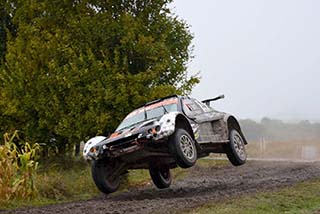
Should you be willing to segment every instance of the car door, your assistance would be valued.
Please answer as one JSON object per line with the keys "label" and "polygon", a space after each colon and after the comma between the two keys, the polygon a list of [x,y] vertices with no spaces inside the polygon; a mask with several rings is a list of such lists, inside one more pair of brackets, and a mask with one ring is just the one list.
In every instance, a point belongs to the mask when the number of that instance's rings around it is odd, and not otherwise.
{"label": "car door", "polygon": [[183,101],[183,108],[186,115],[190,118],[193,123],[194,130],[196,139],[199,144],[206,143],[212,143],[219,142],[223,141],[222,134],[220,128],[223,116],[220,112],[218,112],[193,98],[188,98]]}
{"label": "car door", "polygon": [[208,119],[207,111],[206,113],[203,108],[197,103],[195,99],[191,98],[185,98],[183,101],[183,109],[185,114],[187,115],[191,122],[191,125],[193,129],[195,135],[195,139],[196,139],[198,143],[204,143],[210,141],[210,139],[212,139],[213,132],[211,131],[213,130],[209,120]]}

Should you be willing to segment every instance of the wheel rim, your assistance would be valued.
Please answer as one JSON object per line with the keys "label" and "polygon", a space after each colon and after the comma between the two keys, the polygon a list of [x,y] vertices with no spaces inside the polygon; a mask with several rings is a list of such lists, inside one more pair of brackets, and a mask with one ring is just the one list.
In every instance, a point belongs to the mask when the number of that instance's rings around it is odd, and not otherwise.
{"label": "wheel rim", "polygon": [[241,137],[237,134],[235,134],[233,138],[233,143],[235,151],[241,160],[245,160],[246,158],[246,153],[244,143]]}
{"label": "wheel rim", "polygon": [[109,186],[115,188],[118,186],[119,181],[119,177],[110,173],[110,174],[105,176],[105,181],[108,185]]}
{"label": "wheel rim", "polygon": [[163,170],[159,170],[159,173],[160,175],[163,179],[164,180],[167,182],[170,181],[170,173],[169,169],[161,169]]}
{"label": "wheel rim", "polygon": [[[117,188],[117,187],[119,184],[120,179],[118,174],[116,172],[115,174],[114,168],[108,165],[106,166],[105,166],[103,170],[104,170],[104,179],[107,185],[113,188]],[[113,163],[113,166],[115,166],[115,163]]]}
{"label": "wheel rim", "polygon": [[194,159],[195,155],[195,149],[194,145],[192,141],[188,136],[184,135],[183,134],[180,138],[180,145],[182,152],[186,158],[190,160]]}

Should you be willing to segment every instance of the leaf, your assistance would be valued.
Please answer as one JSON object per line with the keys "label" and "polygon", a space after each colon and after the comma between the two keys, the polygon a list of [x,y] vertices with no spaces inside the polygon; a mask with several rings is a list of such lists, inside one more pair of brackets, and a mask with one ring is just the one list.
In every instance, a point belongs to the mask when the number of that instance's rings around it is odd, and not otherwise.
{"label": "leaf", "polygon": [[[66,148],[71,148],[81,141],[97,134],[105,135],[113,131],[126,114],[138,106],[153,99],[173,94],[188,94],[199,81],[198,76],[189,77],[187,73],[187,65],[192,56],[192,50],[191,45],[192,35],[189,31],[189,26],[172,12],[170,5],[171,0],[113,1],[90,1],[90,4],[84,4],[80,1],[57,1],[45,0],[33,5],[28,1],[7,0],[7,9],[12,17],[10,21],[14,24],[17,34],[6,37],[6,49],[5,66],[0,66],[0,128],[0,133],[6,130],[20,130],[19,134],[23,141],[45,143],[47,151],[56,151],[61,154],[67,153]],[[33,145],[25,145],[25,152],[32,151]],[[4,141],[13,141],[12,137],[6,136]],[[29,159],[34,158],[35,154],[31,152]],[[15,136],[16,142],[19,137],[16,131]]]}

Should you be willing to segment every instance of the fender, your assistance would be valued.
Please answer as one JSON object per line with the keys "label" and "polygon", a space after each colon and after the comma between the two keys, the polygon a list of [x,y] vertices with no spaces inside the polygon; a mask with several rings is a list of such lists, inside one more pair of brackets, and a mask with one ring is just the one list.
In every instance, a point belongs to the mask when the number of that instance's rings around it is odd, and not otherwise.
{"label": "fender", "polygon": [[194,140],[195,138],[194,133],[189,121],[184,115],[179,112],[171,112],[162,116],[162,118],[157,122],[160,127],[161,127],[160,131],[155,139],[155,140],[170,136],[175,132],[176,128],[182,128],[186,130],[191,136]]}
{"label": "fender", "polygon": [[158,122],[156,122],[160,127],[160,131],[154,139],[156,140],[171,136],[175,131],[176,118],[178,114],[181,114],[178,112],[170,112],[168,113],[163,115]]}
{"label": "fender", "polygon": [[106,139],[108,137],[102,136],[97,136],[95,137],[94,137],[88,140],[85,144],[83,152],[83,157],[87,160],[91,160],[95,157],[97,156],[95,155],[93,150],[92,152],[91,149],[102,141]]}
{"label": "fender", "polygon": [[[229,114],[225,114],[225,115],[223,119],[226,124],[227,124],[228,128],[228,133],[232,127],[233,128],[237,130],[237,132],[238,130],[243,139],[245,144],[249,144],[248,143],[241,129],[240,125],[238,121],[235,117],[235,116]],[[229,133],[228,134],[229,136]]]}
{"label": "fender", "polygon": [[198,130],[199,126],[194,126],[194,127],[193,129],[188,119],[181,113],[176,116],[176,128],[182,128],[186,130],[195,141],[195,132]]}

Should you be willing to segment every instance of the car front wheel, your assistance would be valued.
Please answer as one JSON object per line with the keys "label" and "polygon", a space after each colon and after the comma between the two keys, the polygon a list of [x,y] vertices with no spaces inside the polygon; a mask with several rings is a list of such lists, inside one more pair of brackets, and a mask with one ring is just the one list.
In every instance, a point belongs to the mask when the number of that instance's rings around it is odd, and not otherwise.
{"label": "car front wheel", "polygon": [[247,158],[247,154],[245,148],[245,144],[243,138],[240,133],[236,130],[235,129],[231,129],[229,135],[229,143],[225,146],[226,154],[230,162],[235,166],[239,166],[245,163]]}
{"label": "car front wheel", "polygon": [[151,177],[153,182],[156,186],[157,188],[162,189],[167,188],[171,185],[172,179],[172,178],[169,166],[159,166],[161,167],[155,166],[150,166],[149,171]]}
{"label": "car front wheel", "polygon": [[182,168],[187,168],[191,167],[196,163],[197,157],[197,151],[195,143],[191,136],[190,136],[188,132],[183,129],[177,129],[173,135],[171,137],[169,141],[169,147],[171,151],[171,152],[175,159],[178,165]]}
{"label": "car front wheel", "polygon": [[120,176],[116,171],[117,164],[116,161],[111,159],[112,160],[93,160],[91,164],[92,176],[95,183],[98,189],[102,192],[106,194],[108,194],[117,191],[119,187],[120,183]]}

